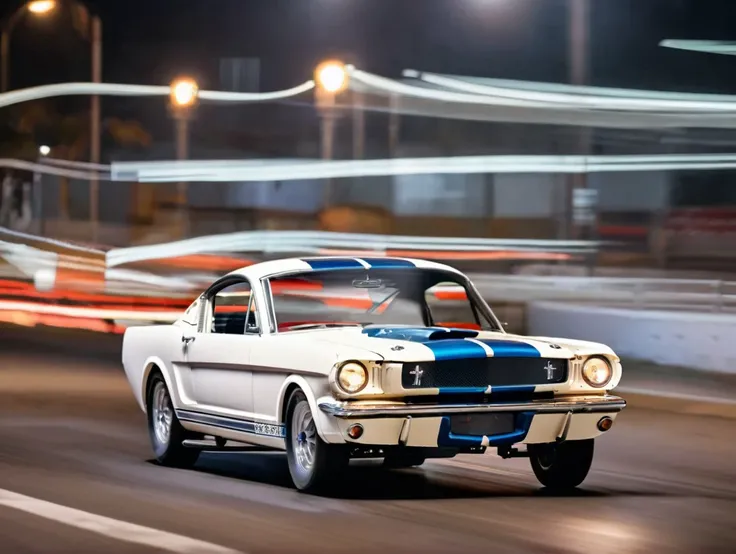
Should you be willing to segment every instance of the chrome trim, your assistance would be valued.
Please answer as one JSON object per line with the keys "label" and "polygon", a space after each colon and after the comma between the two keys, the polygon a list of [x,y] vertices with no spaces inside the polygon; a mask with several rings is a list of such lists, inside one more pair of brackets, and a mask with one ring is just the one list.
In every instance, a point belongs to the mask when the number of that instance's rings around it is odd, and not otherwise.
{"label": "chrome trim", "polygon": [[412,417],[408,415],[402,424],[399,436],[399,445],[403,446],[407,445],[411,429]]}
{"label": "chrome trim", "polygon": [[622,411],[627,405],[626,401],[619,397],[611,395],[593,397],[588,396],[564,399],[492,404],[433,404],[427,405],[413,404],[372,404],[367,401],[363,402],[323,402],[319,404],[320,410],[329,415],[340,418],[368,418],[418,416],[416,415],[434,416],[461,413],[505,412],[528,411],[540,413],[573,413],[617,412]]}
{"label": "chrome trim", "polygon": [[567,411],[566,415],[557,438],[557,442],[564,442],[567,437],[572,419],[573,411]]}

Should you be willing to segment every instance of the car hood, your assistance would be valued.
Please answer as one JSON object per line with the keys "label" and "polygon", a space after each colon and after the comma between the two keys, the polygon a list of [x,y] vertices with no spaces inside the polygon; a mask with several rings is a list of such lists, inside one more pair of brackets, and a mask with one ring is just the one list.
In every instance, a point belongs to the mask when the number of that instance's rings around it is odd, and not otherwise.
{"label": "car hood", "polygon": [[570,359],[576,356],[605,355],[617,360],[613,351],[605,345],[584,341],[543,337],[529,337],[498,332],[477,331],[473,330],[400,326],[370,326],[365,328],[351,327],[302,331],[311,335],[310,339],[336,346],[365,350],[375,353],[378,359],[397,362],[406,362],[476,358],[484,355],[496,357],[533,357]]}

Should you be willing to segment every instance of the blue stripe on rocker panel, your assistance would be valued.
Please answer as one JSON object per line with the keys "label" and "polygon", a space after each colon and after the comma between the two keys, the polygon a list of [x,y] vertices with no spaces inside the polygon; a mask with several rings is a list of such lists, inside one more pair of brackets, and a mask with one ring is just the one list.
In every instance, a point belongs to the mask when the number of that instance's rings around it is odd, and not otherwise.
{"label": "blue stripe on rocker panel", "polygon": [[357,269],[364,269],[364,266],[360,262],[355,259],[349,258],[324,258],[322,259],[303,259],[303,261],[310,265],[311,268],[315,270],[334,270]]}
{"label": "blue stripe on rocker panel", "polygon": [[415,268],[417,266],[412,262],[407,260],[388,258],[362,258],[360,259],[371,266],[371,268],[388,269]]}
{"label": "blue stripe on rocker panel", "polygon": [[493,357],[541,357],[541,352],[531,345],[523,342],[501,340],[483,339],[481,341],[493,350]]}

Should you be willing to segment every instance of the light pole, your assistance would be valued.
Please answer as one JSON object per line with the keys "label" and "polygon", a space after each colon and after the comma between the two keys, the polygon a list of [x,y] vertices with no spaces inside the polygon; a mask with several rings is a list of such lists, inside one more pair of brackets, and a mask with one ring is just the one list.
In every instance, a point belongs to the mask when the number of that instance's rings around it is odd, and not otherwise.
{"label": "light pole", "polygon": [[21,19],[27,14],[35,16],[42,16],[51,12],[57,7],[56,0],[34,0],[23,5],[10,15],[3,25],[0,41],[0,54],[2,67],[0,71],[1,75],[0,92],[6,92],[9,87],[9,61],[10,39],[12,32]]}
{"label": "light pole", "polygon": [[[589,69],[589,15],[590,6],[588,0],[568,0],[569,6],[568,54],[569,72],[569,77],[572,84],[581,86],[587,85]],[[583,238],[586,229],[592,231],[596,223],[592,219],[595,207],[589,205],[591,191],[585,191],[588,181],[586,173],[570,174],[566,202],[566,211],[569,215],[565,219],[565,238]],[[586,156],[590,154],[592,134],[589,128],[581,127],[577,135],[577,150],[576,154]]]}
{"label": "light pole", "polygon": [[[91,16],[84,3],[79,0],[29,0],[14,12],[5,23],[2,28],[0,39],[0,92],[6,92],[9,88],[10,40],[12,32],[21,19],[27,14],[34,16],[43,16],[57,10],[61,5],[68,5],[73,11],[75,22],[79,25],[78,29],[84,36],[90,40],[91,50],[91,71],[92,83],[102,83],[102,22],[98,16]],[[91,97],[90,114],[90,161],[95,164],[100,162],[101,144],[101,106],[100,97],[95,95]],[[90,221],[92,229],[92,238],[93,242],[97,240],[97,231],[99,216],[99,182],[96,176],[90,180]]]}
{"label": "light pole", "polygon": [[[349,75],[344,64],[338,61],[331,60],[322,63],[315,69],[315,101],[320,117],[321,149],[321,155],[324,160],[331,160],[334,154],[335,114],[336,96],[349,86]],[[332,179],[327,179],[324,196],[324,208],[330,207],[332,193]]]}
{"label": "light pole", "polygon": [[[177,160],[186,160],[189,156],[189,124],[193,116],[198,100],[199,88],[197,83],[193,78],[183,77],[172,82],[171,87],[169,108],[175,123],[176,151]],[[188,229],[187,221],[188,184],[185,180],[177,184],[177,196],[176,200],[180,213],[183,233],[186,237]]]}

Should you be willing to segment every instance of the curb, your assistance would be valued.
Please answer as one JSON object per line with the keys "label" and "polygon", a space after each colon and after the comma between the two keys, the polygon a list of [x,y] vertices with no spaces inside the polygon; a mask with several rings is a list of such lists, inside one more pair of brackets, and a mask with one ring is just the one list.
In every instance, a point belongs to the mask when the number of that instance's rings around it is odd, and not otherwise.
{"label": "curb", "polygon": [[616,391],[627,403],[629,407],[679,413],[683,414],[716,417],[728,419],[736,419],[736,401],[711,397],[660,392],[656,390],[630,388],[621,388]]}

